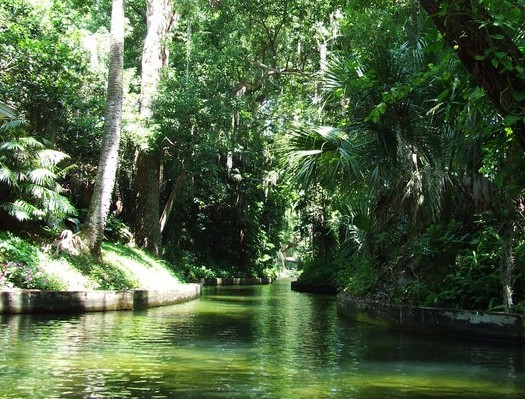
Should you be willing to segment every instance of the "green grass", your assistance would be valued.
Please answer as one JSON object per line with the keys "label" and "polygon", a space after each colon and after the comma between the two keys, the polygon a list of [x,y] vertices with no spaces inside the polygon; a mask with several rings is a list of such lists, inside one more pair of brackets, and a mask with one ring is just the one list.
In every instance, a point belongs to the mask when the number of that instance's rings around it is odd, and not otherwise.
{"label": "green grass", "polygon": [[[5,232],[0,232],[0,265],[10,265],[8,274],[2,275],[2,270],[0,266],[0,289],[13,288],[27,288],[47,290],[136,289],[162,290],[181,284],[184,280],[182,272],[172,265],[156,258],[139,249],[120,244],[108,243],[103,244],[103,264],[98,264],[89,256],[83,255],[75,256],[64,254],[54,256],[53,251],[45,250],[41,242],[26,240]],[[39,276],[38,280],[33,276]]]}

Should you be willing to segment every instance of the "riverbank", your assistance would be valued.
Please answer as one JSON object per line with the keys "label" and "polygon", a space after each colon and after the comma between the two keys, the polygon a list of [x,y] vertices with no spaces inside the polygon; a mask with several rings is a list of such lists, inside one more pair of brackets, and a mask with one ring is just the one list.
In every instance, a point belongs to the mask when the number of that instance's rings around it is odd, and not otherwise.
{"label": "riverbank", "polygon": [[96,263],[90,256],[58,253],[38,242],[25,240],[10,234],[3,233],[0,242],[0,314],[35,313],[70,313],[121,310],[132,310],[173,304],[198,298],[201,293],[201,286],[197,284],[186,284],[181,269],[174,265],[156,258],[141,249],[115,243],[105,243],[102,248],[103,264]]}
{"label": "riverbank", "polygon": [[357,321],[392,328],[433,334],[448,335],[513,342],[525,343],[525,321],[522,315],[503,313],[474,311],[398,305],[364,300],[357,300],[344,293],[340,293],[337,298],[337,305],[339,313],[348,318]]}
{"label": "riverbank", "polygon": [[19,313],[84,312],[120,310],[134,310],[149,307],[168,305],[197,298],[201,295],[201,285],[261,285],[273,283],[273,278],[229,278],[199,279],[191,284],[187,283],[187,265],[165,262],[140,249],[131,246],[114,243],[104,243],[102,249],[103,264],[97,263],[89,256],[58,253],[41,242],[31,241],[3,232],[0,236],[0,314]]}
{"label": "riverbank", "polygon": [[0,290],[25,289],[49,291],[134,290],[169,290],[178,285],[185,283],[184,273],[182,265],[175,265],[161,260],[142,250],[126,245],[115,243],[104,243],[102,249],[103,263],[97,263],[88,255],[71,255],[63,253],[58,253],[52,248],[47,248],[44,241],[31,241],[6,233],[0,233]]}
{"label": "riverbank", "polygon": [[159,290],[124,290],[58,291],[14,290],[0,292],[0,314],[41,313],[71,313],[105,311],[136,310],[153,307],[170,305],[195,299],[201,296],[201,284],[180,284],[171,289]]}
{"label": "riverbank", "polygon": [[201,294],[203,286],[262,285],[270,284],[274,281],[270,278],[220,278],[212,279],[206,278],[187,284],[177,284],[169,289],[161,289],[145,290],[141,289],[127,290],[101,290],[79,291],[49,291],[13,289],[0,291],[0,314],[41,313],[71,313],[104,311],[137,310],[146,308],[170,305],[199,298]]}

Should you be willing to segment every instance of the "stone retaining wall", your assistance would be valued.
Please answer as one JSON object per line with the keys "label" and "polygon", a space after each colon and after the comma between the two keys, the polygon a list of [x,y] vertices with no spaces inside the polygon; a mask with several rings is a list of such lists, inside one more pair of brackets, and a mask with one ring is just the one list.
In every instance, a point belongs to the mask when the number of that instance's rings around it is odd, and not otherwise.
{"label": "stone retaining wall", "polygon": [[521,315],[513,314],[432,308],[403,305],[396,305],[371,301],[355,300],[342,293],[338,295],[338,310],[342,315],[354,320],[392,328],[431,333],[499,340],[525,343],[525,320]]}
{"label": "stone retaining wall", "polygon": [[201,294],[201,286],[197,284],[185,284],[172,289],[155,291],[145,290],[103,291],[50,291],[22,290],[0,291],[0,314],[19,313],[47,313],[70,312],[85,312],[119,310],[132,310],[173,304],[198,298]]}
{"label": "stone retaining wall", "polygon": [[271,284],[273,280],[270,278],[200,278],[202,279],[195,280],[194,283],[201,284],[205,286],[235,285],[262,285]]}

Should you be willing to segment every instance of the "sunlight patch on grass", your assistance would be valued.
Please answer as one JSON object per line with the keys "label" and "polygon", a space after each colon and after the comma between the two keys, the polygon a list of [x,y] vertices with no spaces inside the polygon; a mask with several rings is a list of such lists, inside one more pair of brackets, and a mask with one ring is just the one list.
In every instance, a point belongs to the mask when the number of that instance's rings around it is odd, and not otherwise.
{"label": "sunlight patch on grass", "polygon": [[177,271],[169,264],[152,256],[141,250],[122,245],[105,243],[103,247],[103,264],[96,263],[89,255],[75,255],[62,254],[57,257],[47,251],[38,253],[38,263],[48,277],[57,283],[53,289],[74,291],[95,290],[125,290],[130,289],[163,290],[174,288],[185,280],[176,276]]}
{"label": "sunlight patch on grass", "polygon": [[148,255],[142,251],[137,249],[112,244],[108,244],[103,246],[103,258],[108,267],[118,269],[127,275],[129,278],[137,281],[138,286],[134,288],[143,289],[156,290],[169,289],[181,283],[179,279],[161,262]]}
{"label": "sunlight patch on grass", "polygon": [[17,263],[16,275],[11,271],[8,288],[28,288],[40,290],[65,290],[69,291],[142,289],[149,290],[168,290],[176,287],[185,281],[182,271],[167,262],[158,259],[144,251],[124,245],[108,243],[103,244],[103,263],[97,263],[93,257],[88,254],[76,254],[58,253],[46,243],[26,240],[7,233],[0,232],[0,261]]}
{"label": "sunlight patch on grass", "polygon": [[47,274],[60,281],[64,290],[76,291],[87,290],[91,290],[96,288],[95,283],[87,277],[71,266],[69,262],[62,258],[56,259],[51,258],[41,253],[40,256],[42,268],[46,271]]}

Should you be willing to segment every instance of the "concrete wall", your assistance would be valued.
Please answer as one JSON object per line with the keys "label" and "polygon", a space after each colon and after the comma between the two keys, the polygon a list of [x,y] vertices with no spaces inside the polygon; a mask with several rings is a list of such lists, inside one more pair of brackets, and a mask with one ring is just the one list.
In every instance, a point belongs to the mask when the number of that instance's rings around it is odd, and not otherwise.
{"label": "concrete wall", "polygon": [[202,278],[195,281],[193,283],[202,284],[205,286],[234,285],[264,285],[273,283],[271,278]]}
{"label": "concrete wall", "polygon": [[525,320],[521,315],[500,313],[418,307],[403,305],[395,305],[371,301],[363,301],[353,299],[341,292],[338,296],[338,311],[343,315],[354,320],[394,328],[431,333],[499,340],[518,342],[525,342]]}
{"label": "concrete wall", "polygon": [[168,305],[198,298],[201,293],[201,286],[197,284],[178,285],[175,289],[159,291],[137,290],[115,291],[48,291],[26,290],[0,291],[0,314],[19,313],[81,312],[141,309],[151,307]]}

